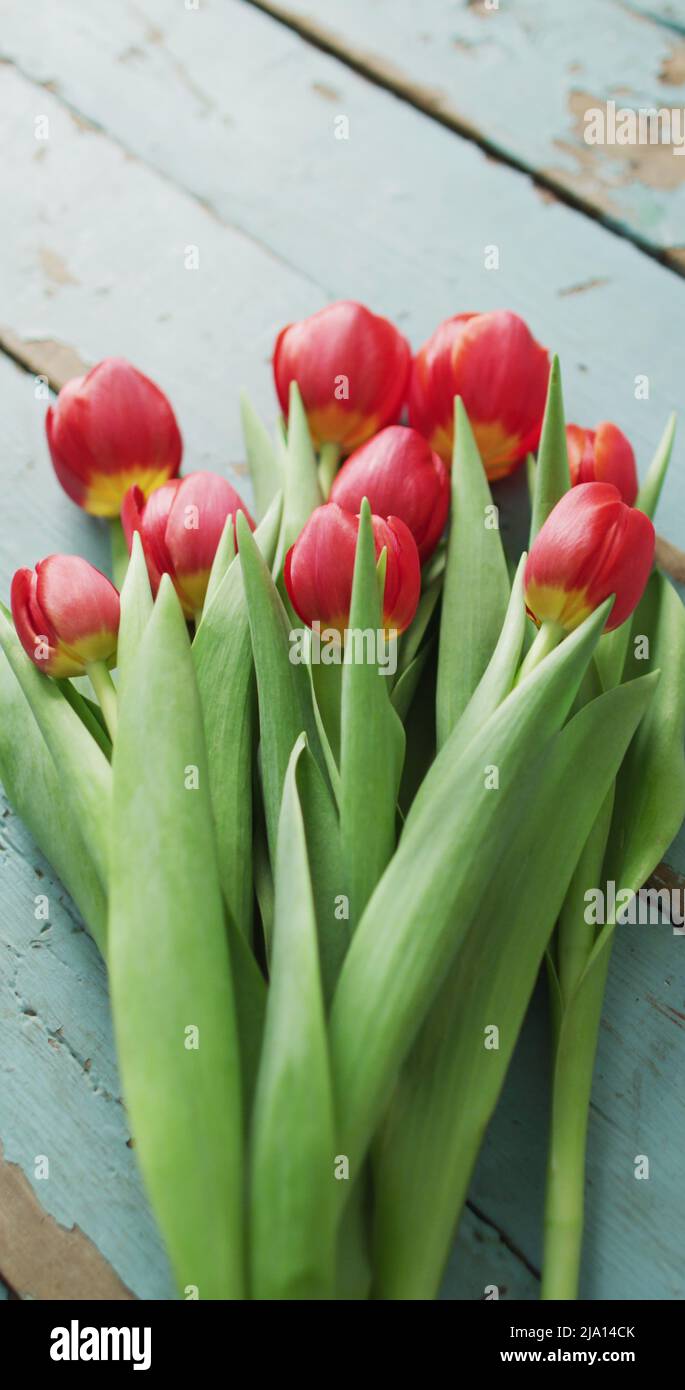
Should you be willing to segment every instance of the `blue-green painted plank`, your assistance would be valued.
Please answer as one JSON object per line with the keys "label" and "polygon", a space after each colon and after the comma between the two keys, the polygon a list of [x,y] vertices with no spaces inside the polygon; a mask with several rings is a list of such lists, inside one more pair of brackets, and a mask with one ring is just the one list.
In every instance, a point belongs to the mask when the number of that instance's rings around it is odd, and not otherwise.
{"label": "blue-green painted plank", "polygon": [[[682,316],[685,288],[672,274],[583,215],[541,196],[525,176],[497,164],[468,142],[385,93],[254,8],[234,0],[192,11],[143,0],[132,10],[116,8],[104,32],[87,0],[71,0],[70,45],[65,54],[58,12],[40,0],[37,9],[11,5],[0,45],[9,58],[40,81],[54,81],[59,98],[41,89],[39,103],[54,124],[49,146],[35,162],[36,87],[7,66],[0,73],[9,125],[5,174],[17,206],[0,274],[5,316],[22,333],[39,327],[79,346],[91,359],[111,349],[141,356],[154,321],[154,357],[161,383],[174,388],[194,457],[205,462],[233,462],[238,430],[231,385],[256,383],[259,400],[273,410],[267,363],[275,326],[338,295],[353,294],[394,317],[417,345],[449,311],[509,305],[528,318],[537,335],[561,354],[569,416],[589,424],[612,417],[632,436],[643,470],[669,411],[681,403],[681,370],[670,343]],[[663,531],[677,544],[685,533],[685,490],[676,459],[660,513]],[[58,284],[46,269],[40,248],[53,252],[70,277]],[[65,103],[110,131],[111,141],[76,124]],[[185,271],[182,252],[189,242],[201,248],[200,270]],[[649,375],[649,400],[635,399],[635,377]],[[499,247],[499,270],[485,269],[485,248]],[[339,114],[349,118],[349,140],[334,138]],[[122,149],[162,171],[157,181]],[[193,195],[186,201],[174,196],[169,179]],[[213,448],[198,421],[199,413],[212,429]],[[241,231],[267,249],[262,258]],[[132,216],[119,216],[124,197]]]}
{"label": "blue-green painted plank", "polygon": [[[680,4],[628,5],[622,0],[574,0],[573,4],[550,3],[546,0],[512,0],[495,7],[478,0],[435,0],[421,7],[409,0],[322,0],[314,7],[309,0],[249,0],[303,30],[437,118],[471,134],[583,204],[610,223],[661,252],[682,246],[685,238],[685,158],[674,155],[674,148],[685,143],[683,116],[683,47],[677,32],[685,32],[685,14]],[[675,109],[677,123],[672,146],[586,142],[586,112],[604,108],[612,101],[617,109]]]}
{"label": "blue-green painted plank", "polygon": [[678,32],[685,34],[685,14],[681,0],[627,0],[629,7],[637,14],[641,14]]}
{"label": "blue-green painted plank", "polygon": [[[684,287],[671,273],[568,208],[543,200],[524,176],[496,165],[474,148],[247,6],[231,2],[190,12],[145,0],[133,11],[111,10],[105,30],[84,1],[72,0],[68,47],[50,6],[39,4],[29,26],[19,5],[8,6],[1,41],[15,63],[56,86],[55,95],[8,64],[0,68],[6,183],[13,208],[0,266],[3,317],[18,334],[70,341],[91,362],[110,351],[127,354],[157,378],[175,399],[188,445],[186,466],[241,466],[236,387],[244,382],[269,418],[276,416],[267,363],[275,329],[335,296],[354,294],[397,319],[416,344],[450,311],[507,304],[524,314],[540,337],[562,353],[569,415],[588,423],[613,415],[634,438],[643,470],[667,412],[680,401],[681,369],[671,345],[682,313]],[[25,1016],[11,992],[3,1010],[3,1050],[24,1088],[0,1114],[0,1136],[30,1176],[38,1136],[47,1132],[62,1159],[38,1196],[59,1219],[83,1225],[130,1287],[168,1297],[168,1274],[134,1171],[132,1152],[120,1155],[117,1092],[102,970],[83,933],[58,937],[58,948],[32,947],[26,918],[33,885],[31,848],[19,853],[12,838],[0,902],[0,946],[21,950],[20,996],[33,995],[41,1008]],[[34,401],[30,380],[5,363],[0,387],[11,443],[1,465],[12,483],[5,495],[0,563],[3,594],[13,568],[55,548],[83,549],[102,564],[106,545],[97,526],[81,517],[51,481],[42,432],[43,403]],[[464,1231],[461,1257],[449,1269],[447,1297],[481,1297],[483,1267],[473,1249],[483,1243],[503,1285],[515,1255],[498,1239],[471,1240],[469,1230],[501,1231],[532,1260],[540,1216],[530,1206],[526,1165],[512,1200],[504,1176],[518,1161],[523,1115],[528,1115],[526,1164],[544,1153],[541,1079],[530,1100],[529,1073],[517,1069],[493,1128],[472,1196],[488,1220]],[[605,1177],[604,1262],[597,1265],[595,1296],[608,1297],[621,1259],[632,1260],[639,1280],[641,1231],[624,1207],[623,1156],[612,1143],[613,1130],[636,1129],[631,1095],[616,1085],[601,1104],[614,1129],[593,1139]],[[613,968],[607,1026],[630,1038],[637,999],[645,1024],[635,1034],[634,1071],[648,1080],[654,1050],[668,1045],[673,1015],[646,1003],[648,989],[664,1005],[646,961],[636,974],[619,946]],[[661,1167],[671,1185],[685,1129],[676,1099],[680,1067],[659,1077],[664,1109],[647,1112],[663,1153]],[[685,532],[685,496],[678,451],[660,514],[660,527],[677,543]],[[657,1199],[652,1239],[667,1251],[672,1229],[682,1243],[682,1215]],[[36,149],[34,119],[41,112],[51,119],[46,150]],[[79,1062],[88,1045],[96,1078],[107,1078],[97,1096]],[[484,248],[496,240],[502,252],[499,272],[484,270]],[[350,118],[350,141],[335,141],[334,118],[342,111]],[[519,1298],[535,1294],[529,1270],[519,1260]],[[650,398],[635,400],[634,375],[650,374]],[[66,102],[112,130],[106,137],[69,111]],[[184,270],[186,245],[200,246],[200,270]],[[675,975],[680,941],[667,951]]]}
{"label": "blue-green painted plank", "polygon": [[[685,1221],[682,1197],[685,1096],[680,1080],[685,1068],[685,939],[664,925],[618,927],[609,975],[592,1096],[587,1165],[586,1230],[580,1296],[590,1299],[685,1299],[685,1273],[681,1256]],[[499,1223],[535,1268],[540,1267],[548,1094],[549,1040],[545,985],[543,981],[531,1007],[496,1115],[490,1127],[474,1176],[470,1198],[486,1211],[497,1210]],[[649,1157],[649,1179],[634,1177],[636,1156]]]}
{"label": "blue-green painted plank", "polygon": [[[77,1224],[99,1249],[126,1285],[141,1298],[173,1297],[173,1286],[165,1254],[142,1190],[120,1094],[112,1035],[104,966],[63,889],[21,825],[0,796],[0,900],[2,907],[0,934],[0,1133],[4,1161],[20,1165],[43,1209],[68,1229]],[[49,921],[35,920],[36,895],[49,897]]]}

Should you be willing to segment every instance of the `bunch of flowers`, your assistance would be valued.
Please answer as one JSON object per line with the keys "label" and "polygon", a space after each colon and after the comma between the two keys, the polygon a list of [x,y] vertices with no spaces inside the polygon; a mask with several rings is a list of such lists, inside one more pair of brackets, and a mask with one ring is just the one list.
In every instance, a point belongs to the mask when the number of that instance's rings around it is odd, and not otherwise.
{"label": "bunch of flowers", "polygon": [[[283,414],[273,438],[243,398],[245,446],[254,488],[249,508],[226,479],[204,471],[178,476],[183,444],[170,402],[130,364],[110,358],[64,388],[46,416],[48,445],[58,478],[77,505],[112,522],[115,585],[80,557],[53,555],[14,575],[10,610],[0,612],[0,774],[9,797],[71,893],[107,962],[120,1070],[139,1162],[183,1298],[434,1298],[483,1135],[497,1100],[541,963],[546,959],[551,991],[553,1078],[543,1297],[575,1298],[580,1260],[587,1109],[614,919],[588,924],[584,894],[610,879],[635,895],[659,861],[684,816],[685,624],[681,599],[654,563],[653,515],[672,449],[672,420],[640,488],[631,444],[614,424],[565,428],[559,368],[515,313],[459,314],[443,323],[415,356],[395,326],[355,303],[336,303],[278,335],[273,372]],[[491,486],[527,461],[532,515],[528,555],[506,555]]]}

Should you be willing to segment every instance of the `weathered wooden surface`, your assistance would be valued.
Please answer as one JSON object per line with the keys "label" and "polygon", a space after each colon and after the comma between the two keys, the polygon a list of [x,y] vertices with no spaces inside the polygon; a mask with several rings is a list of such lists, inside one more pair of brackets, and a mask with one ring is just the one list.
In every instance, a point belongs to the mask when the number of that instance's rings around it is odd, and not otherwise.
{"label": "weathered wooden surface", "polygon": [[[539,336],[562,353],[569,416],[588,424],[615,417],[634,438],[643,470],[669,411],[679,404],[683,370],[674,350],[685,287],[675,275],[589,219],[541,195],[530,182],[244,3],[203,4],[198,12],[147,0],[131,8],[107,7],[107,20],[84,0],[64,6],[6,4],[0,43],[7,61],[0,69],[5,188],[10,209],[0,266],[0,304],[6,344],[36,370],[47,344],[66,343],[89,363],[108,353],[126,354],[157,379],[175,401],[186,442],[186,468],[206,466],[229,472],[243,486],[236,389],[244,383],[266,415],[276,415],[267,364],[276,327],[335,296],[354,295],[395,318],[416,345],[450,311],[507,304],[525,315]],[[0,1014],[0,1135],[7,1159],[20,1165],[44,1209],[66,1228],[75,1223],[138,1296],[169,1297],[172,1285],[138,1181],[116,1080],[102,966],[67,901],[14,816],[0,824],[2,1007]],[[683,1297],[682,1251],[683,1033],[682,942],[661,928],[623,929],[613,965],[591,1140],[590,1230],[584,1289],[590,1297]],[[446,1297],[478,1298],[485,1283],[498,1282],[510,1297],[535,1297],[540,1221],[537,1175],[544,1164],[545,1049],[542,1008],[534,1010],[476,1175],[473,1199],[445,1285]],[[12,570],[56,548],[78,550],[104,565],[105,536],[70,504],[52,479],[41,431],[45,402],[35,399],[33,377],[0,357],[4,488],[0,588],[4,597]],[[678,449],[659,516],[660,530],[681,546],[685,535],[685,495]],[[52,927],[42,935],[32,912],[37,891],[50,895]],[[650,1183],[635,1183],[631,1160],[640,1152],[656,1154]],[[36,1154],[54,1154],[48,1181],[34,1178]],[[500,271],[484,270],[484,247],[500,245]],[[635,400],[634,377],[649,374],[650,399]],[[350,118],[350,140],[335,140],[335,116]],[[48,115],[50,140],[35,141],[34,121]],[[183,267],[188,244],[200,249],[199,271]],[[685,869],[681,842],[668,856],[673,867]]]}
{"label": "weathered wooden surface", "polygon": [[[650,17],[651,5],[628,7],[623,0],[574,0],[570,5],[542,0],[509,0],[494,8],[485,0],[438,0],[428,9],[409,0],[317,0],[253,0],[260,8],[278,16],[440,120],[473,135],[601,217],[658,250],[671,251],[685,244],[685,157],[674,155],[672,146],[591,145],[584,140],[585,113],[614,101],[617,109],[679,109],[678,141],[685,141],[682,110],[685,99],[685,43],[677,32]],[[669,12],[685,25],[683,5],[662,5],[665,18]]]}
{"label": "weathered wooden surface", "polygon": [[638,13],[658,21],[678,32],[685,33],[685,14],[683,10],[682,0],[627,0],[628,7]]}
{"label": "weathered wooden surface", "polygon": [[[10,126],[5,173],[15,212],[0,274],[5,318],[22,334],[41,331],[74,344],[91,360],[126,343],[139,360],[152,341],[161,383],[175,383],[182,418],[209,412],[214,441],[237,438],[237,412],[227,383],[254,380],[260,403],[272,403],[266,363],[275,325],[289,314],[300,316],[336,294],[354,294],[395,317],[416,344],[451,310],[508,305],[525,315],[538,335],[562,354],[569,417],[587,423],[614,417],[634,438],[642,468],[682,387],[681,364],[669,345],[677,336],[683,290],[673,275],[581,215],[548,200],[523,177],[385,93],[249,5],[234,0],[188,13],[158,0],[140,0],[133,11],[113,9],[104,32],[87,0],[70,0],[70,46],[63,44],[63,20],[51,5],[12,6],[0,43],[9,63],[1,74]],[[662,504],[660,527],[675,542],[685,534],[685,490],[679,488],[676,466]],[[34,118],[50,113],[55,133],[42,149],[33,137]],[[200,246],[200,270],[185,271],[182,256],[188,243]],[[651,377],[650,400],[635,400],[634,378],[644,372]],[[500,247],[500,269],[485,270],[485,247]],[[337,114],[350,118],[350,140],[335,139]],[[109,131],[110,139],[84,125],[84,117]],[[43,85],[19,77],[15,63]],[[191,196],[176,198],[171,183]],[[124,195],[131,215],[120,217]],[[143,163],[161,171],[153,180]]]}

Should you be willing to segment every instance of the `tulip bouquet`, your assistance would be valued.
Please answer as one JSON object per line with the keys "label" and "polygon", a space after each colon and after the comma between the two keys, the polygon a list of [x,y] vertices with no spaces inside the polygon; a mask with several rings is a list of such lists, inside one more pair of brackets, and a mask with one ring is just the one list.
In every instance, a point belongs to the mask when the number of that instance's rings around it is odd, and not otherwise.
{"label": "tulip bouquet", "polygon": [[[112,522],[114,585],[79,557],[54,555],[14,575],[10,610],[0,612],[0,774],[9,797],[71,893],[107,962],[120,1071],[139,1163],[183,1297],[212,1299],[434,1298],[484,1133],[493,1112],[541,964],[546,960],[551,996],[553,1078],[543,1297],[575,1298],[582,1236],[585,1132],[603,990],[618,913],[588,924],[584,897],[611,877],[632,902],[678,829],[685,811],[683,604],[654,561],[653,515],[672,449],[671,421],[640,490],[631,444],[613,424],[565,429],[559,368],[514,313],[460,314],[444,323],[415,357],[399,331],[358,304],[340,303],[282,331],[274,348],[274,379],[283,414],[273,439],[245,398],[241,407],[255,518],[226,479],[201,471],[178,478],[182,443],[170,404],[148,379],[123,361],[107,360],[64,388],[46,417],[49,449],[58,478],[79,506]],[[528,461],[532,535],[527,556],[506,555],[491,485]]]}

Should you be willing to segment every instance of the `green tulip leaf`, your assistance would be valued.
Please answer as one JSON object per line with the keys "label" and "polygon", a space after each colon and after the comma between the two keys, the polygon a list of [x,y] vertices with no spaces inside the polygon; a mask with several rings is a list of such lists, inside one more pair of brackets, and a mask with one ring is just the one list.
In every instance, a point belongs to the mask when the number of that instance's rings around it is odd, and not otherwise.
{"label": "green tulip leaf", "polygon": [[12,671],[28,703],[54,762],[60,780],[68,789],[68,796],[79,830],[102,885],[106,890],[111,790],[111,768],[104,753],[53,680],[39,672],[24,651],[4,608],[0,613],[0,643]]}
{"label": "green tulip leaf", "polygon": [[269,855],[266,830],[261,799],[256,797],[253,845],[253,865],[254,885],[261,923],[263,940],[267,943],[271,942],[273,934],[274,908],[274,890],[273,875]]}
{"label": "green tulip leaf", "polygon": [[455,440],[451,482],[452,501],[440,629],[436,714],[438,749],[443,746],[483,675],[497,642],[509,599],[510,588],[508,570],[500,536],[498,510],[494,505],[484,469],[463,403],[455,399]]}
{"label": "green tulip leaf", "polygon": [[[238,517],[240,557],[249,609],[249,618],[258,689],[260,721],[260,764],[269,855],[273,864],[283,785],[293,746],[303,730],[308,736],[308,745],[300,759],[301,796],[312,872],[325,998],[329,1000],[348,941],[347,917],[340,920],[338,898],[345,893],[340,854],[340,833],[335,802],[325,773],[326,759],[319,739],[307,662],[290,659],[296,648],[291,642],[287,614],[267,566],[243,518]],[[261,843],[257,890],[268,950],[270,946],[272,920],[270,874]]]}
{"label": "green tulip leaf", "polygon": [[129,562],[128,546],[119,515],[109,519],[110,544],[112,581],[117,589],[121,591],[124,583]]}
{"label": "green tulip leaf", "polygon": [[532,514],[530,537],[531,547],[539,531],[556,504],[570,487],[570,479],[560,366],[558,357],[554,356],[549,378],[547,397],[537,462],[534,472]]}
{"label": "green tulip leaf", "polygon": [[615,788],[612,784],[580,855],[560,912],[556,935],[550,954],[560,992],[562,1008],[566,1007],[587,964],[594,942],[596,926],[586,921],[587,890],[595,887],[602,882],[602,870],[615,800]]}
{"label": "green tulip leaf", "polygon": [[265,426],[252,405],[246,392],[242,390],[240,394],[241,421],[248,465],[253,483],[256,515],[258,519],[264,517],[274,498],[283,485],[281,470],[277,454]]}
{"label": "green tulip leaf", "polygon": [[227,912],[228,939],[229,943],[243,1086],[243,1106],[246,1132],[249,1127],[262,1047],[267,998],[267,985],[249,944],[244,935],[236,926],[231,916]]}
{"label": "green tulip leaf", "polygon": [[[340,666],[335,665],[327,666],[320,662],[314,663],[309,655],[308,668],[312,705],[326,767],[337,805],[340,801],[340,775],[339,771],[341,706],[342,692],[342,672]],[[314,651],[310,643],[310,654]]]}
{"label": "green tulip leaf", "polygon": [[[354,927],[393,853],[396,840],[396,807],[404,756],[405,738],[401,720],[392,705],[389,675],[379,663],[378,644],[383,633],[382,602],[377,571],[370,505],[364,498],[360,514],[348,632],[345,644],[342,687],[340,813],[341,841],[351,921]],[[385,643],[387,654],[396,637]]]}
{"label": "green tulip leaf", "polygon": [[260,723],[260,762],[269,849],[273,861],[275,856],[278,820],[286,771],[292,749],[301,732],[306,732],[311,747],[321,764],[322,755],[311,701],[309,679],[305,661],[291,660],[291,655],[297,655],[290,641],[290,629],[287,615],[266,563],[244,517],[240,513],[237,520],[239,555],[247,599],[253,655],[257,681]]}
{"label": "green tulip leaf", "polygon": [[423,1299],[435,1297],[480,1144],[500,1092],[545,950],[579,855],[631,738],[654,693],[654,676],[601,696],[578,713],[537,755],[536,797],[526,809],[480,898],[473,903],[471,924],[401,1074],[375,1153],[375,1293],[380,1298]]}
{"label": "green tulip leaf", "polygon": [[685,609],[673,585],[657,571],[650,578],[644,596],[634,615],[624,678],[629,679],[650,670],[662,672],[655,697],[627,753],[617,781],[616,799],[608,855],[607,876],[623,887],[638,890],[657,866],[682,824],[685,813],[685,758],[682,750],[685,736]]}
{"label": "green tulip leaf", "polygon": [[195,1286],[201,1299],[232,1299],[243,1297],[243,1203],[242,1104],[239,1047],[229,952],[217,862],[202,714],[186,625],[170,579],[164,575],[153,612],[124,686],[113,766],[113,821],[108,955],[115,1034],[126,1103],[146,1188],[166,1243],[180,1291]]}
{"label": "green tulip leaf", "polygon": [[530,784],[531,768],[537,766],[539,750],[565,721],[609,611],[608,601],[562,642],[508,697],[459,756],[453,757],[449,739],[435,761],[407,817],[399,846],[365,909],[345,959],[333,1001],[330,1023],[331,1050],[341,1151],[349,1156],[351,1174],[357,1175],[368,1144],[388,1098],[393,1079],[467,930],[474,903],[478,902],[519,822],[529,813],[536,788]]}
{"label": "green tulip leaf", "polygon": [[457,750],[464,750],[486,721],[496,710],[514,686],[521,656],[527,620],[523,595],[523,580],[526,558],[525,553],[521,558],[514,579],[509,602],[498,640],[490,661],[470,700],[455,726],[451,741],[452,757],[457,756]]}
{"label": "green tulip leaf", "polygon": [[[225,902],[239,930],[249,940],[252,924],[252,762],[255,731],[254,675],[248,610],[240,562],[237,558],[228,568],[207,603],[191,649],[201,701],[210,772],[210,786],[219,858],[219,869]],[[275,498],[255,534],[254,545],[260,549],[266,567],[274,561],[281,517],[281,495]]]}
{"label": "green tulip leaf", "polygon": [[350,939],[350,917],[345,891],[340,826],[336,805],[320,769],[309,748],[305,746],[300,755],[297,767],[297,778],[300,803],[305,826],[308,857],[318,930],[319,953],[324,1003],[329,1006]]}
{"label": "green tulip leaf", "polygon": [[302,735],[296,742],[286,774],[278,833],[274,942],[262,1057],[257,1085],[251,1148],[250,1203],[251,1270],[253,1299],[321,1299],[333,1296],[336,1242],[334,1113],[318,956],[316,917],[309,869],[304,821],[298,795],[297,765],[306,741]]}
{"label": "green tulip leaf", "polygon": [[4,655],[0,655],[0,778],[10,804],[29,830],[41,851],[50,862],[70,894],[102,953],[105,949],[107,903],[101,879],[95,868],[79,828],[78,809],[74,804],[69,783],[61,777],[29,705]]}
{"label": "green tulip leaf", "polygon": [[392,705],[404,725],[432,650],[432,643],[428,642],[423,645],[418,653],[399,676],[392,690],[391,699]]}
{"label": "green tulip leaf", "polygon": [[669,418],[663,434],[648,470],[646,477],[639,490],[635,505],[650,518],[654,517],[671,458],[676,429],[676,416],[673,412]]}
{"label": "green tulip leaf", "polygon": [[210,605],[212,600],[220,586],[223,579],[234,560],[236,552],[234,522],[233,517],[230,513],[226,520],[213,560],[208,581],[203,610]]}
{"label": "green tulip leaf", "polygon": [[285,493],[283,527],[281,547],[283,555],[297,538],[312,513],[324,500],[319,481],[317,461],[310,434],[306,415],[297,383],[293,381],[290,386],[290,391],[284,489]]}
{"label": "green tulip leaf", "polygon": [[437,670],[437,643],[433,643],[430,648],[415,691],[404,718],[406,734],[406,751],[398,802],[400,816],[405,817],[436,756],[436,740],[435,725]]}
{"label": "green tulip leaf", "polygon": [[153,603],[145,557],[140,535],[137,531],[133,537],[131,555],[120,597],[121,611],[117,650],[118,689],[121,696],[128,671],[133,663],[139,644],[152,612]]}
{"label": "green tulip leaf", "polygon": [[444,570],[439,572],[423,589],[414,619],[399,641],[398,682],[422,648],[435,611],[442,593],[444,578]]}
{"label": "green tulip leaf", "polygon": [[[653,519],[671,458],[676,426],[676,415],[671,414],[635,503],[637,508]],[[598,647],[595,660],[604,689],[609,689],[622,678],[631,634],[631,622],[627,620],[621,626],[604,636]]]}

